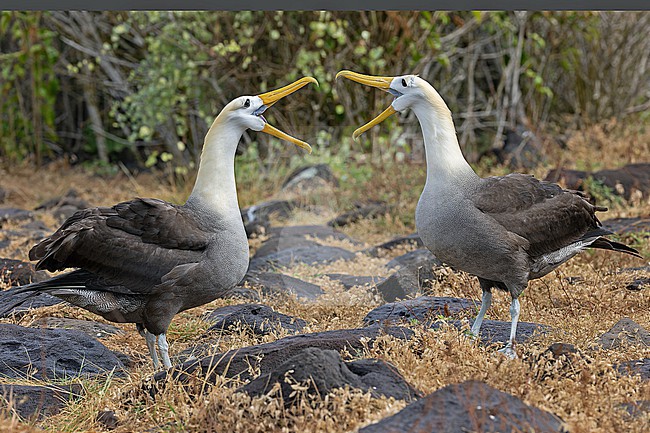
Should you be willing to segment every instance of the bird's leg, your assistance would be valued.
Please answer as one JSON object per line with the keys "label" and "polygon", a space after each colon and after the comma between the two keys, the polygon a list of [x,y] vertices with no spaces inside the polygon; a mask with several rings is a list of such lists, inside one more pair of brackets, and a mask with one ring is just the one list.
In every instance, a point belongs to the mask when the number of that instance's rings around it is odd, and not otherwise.
{"label": "bird's leg", "polygon": [[151,357],[154,365],[154,369],[158,369],[159,365],[160,365],[158,357],[156,350],[156,338],[154,335],[147,331],[143,324],[139,323],[136,323],[136,327],[141,336],[145,339]]}
{"label": "bird's leg", "polygon": [[479,333],[481,325],[485,315],[491,304],[492,295],[491,291],[487,290],[483,290],[482,295],[482,302],[480,310],[473,324],[471,329],[471,333],[477,338],[479,337]]}
{"label": "bird's leg", "polygon": [[158,335],[158,345],[160,349],[162,361],[165,368],[168,369],[172,366],[168,351],[169,347],[168,343],[166,339],[166,334],[165,333]]}
{"label": "bird's leg", "polygon": [[158,355],[156,349],[156,339],[155,335],[154,335],[149,332],[145,330],[145,338],[150,355],[153,361],[154,369],[158,369],[160,365]]}
{"label": "bird's leg", "polygon": [[514,342],[515,342],[516,330],[520,312],[520,304],[517,298],[513,298],[510,308],[511,320],[511,329],[510,338],[508,342],[505,347],[499,350],[501,352],[505,354],[508,358],[513,359],[517,357],[516,353],[513,348]]}

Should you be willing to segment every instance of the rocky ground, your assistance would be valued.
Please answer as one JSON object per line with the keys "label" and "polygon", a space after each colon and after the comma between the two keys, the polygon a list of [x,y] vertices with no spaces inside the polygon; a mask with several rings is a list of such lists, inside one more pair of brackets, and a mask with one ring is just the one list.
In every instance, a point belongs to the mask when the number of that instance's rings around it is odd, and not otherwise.
{"label": "rocky ground", "polygon": [[[636,199],[635,207],[625,204],[601,219],[641,251],[645,260],[601,251],[584,253],[548,276],[531,283],[521,299],[522,313],[517,335],[518,359],[508,360],[497,351],[509,336],[508,295],[497,293],[477,341],[467,335],[481,299],[476,279],[447,267],[423,247],[412,227],[394,224],[390,213],[396,204],[370,199],[340,211],[300,199],[300,195],[340,188],[327,166],[317,166],[307,173],[294,173],[277,195],[241,210],[252,243],[249,273],[230,297],[177,315],[169,333],[173,370],[153,372],[145,344],[132,325],[110,323],[44,294],[25,300],[0,296],[0,311],[10,302],[16,306],[0,320],[0,431],[281,431],[350,431],[369,432],[424,431],[646,432],[650,421],[650,251],[650,208],[644,184],[632,182],[634,191],[621,191],[622,200]],[[0,273],[2,289],[49,277],[25,261],[29,247],[48,234],[76,210],[89,205],[87,194],[70,191],[29,208],[12,205],[11,193],[0,208]],[[557,172],[553,176],[578,176],[574,173]]]}

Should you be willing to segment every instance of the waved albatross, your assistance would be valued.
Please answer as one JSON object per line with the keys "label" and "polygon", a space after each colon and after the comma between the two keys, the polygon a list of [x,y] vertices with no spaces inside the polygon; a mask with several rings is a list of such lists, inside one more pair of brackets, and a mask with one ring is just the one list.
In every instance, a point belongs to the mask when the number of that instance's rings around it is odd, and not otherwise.
{"label": "waved albatross", "polygon": [[176,205],[157,199],[139,198],[109,207],[98,207],[78,211],[64,222],[56,232],[33,247],[29,254],[30,260],[39,260],[35,268],[56,271],[72,268],[78,269],[43,282],[20,287],[7,291],[6,295],[29,291],[33,293],[46,292],[115,322],[136,323],[137,329],[145,339],[155,368],[159,366],[156,339],[164,367],[171,368],[166,333],[173,317],[179,312],[208,303],[228,292],[244,277],[249,261],[248,241],[240,213],[235,182],[234,159],[239,140],[247,129],[265,132],[293,143],[311,152],[309,145],[269,125],[261,114],[277,101],[310,83],[317,83],[314,78],[305,77],[283,88],[255,96],[241,96],[228,103],[217,116],[206,135],[195,185],[185,205]]}
{"label": "waved albatross", "polygon": [[390,92],[395,98],[389,107],[373,120],[353,132],[354,139],[395,112],[412,108],[423,130],[427,168],[426,182],[416,208],[416,228],[425,246],[440,259],[455,268],[477,276],[482,290],[482,305],[470,332],[478,335],[485,314],[491,303],[491,288],[508,291],[511,295],[511,331],[509,341],[501,351],[511,358],[517,356],[513,347],[520,310],[518,298],[530,280],[542,277],[586,248],[599,248],[622,252],[641,257],[635,249],[602,237],[612,233],[602,227],[594,212],[608,209],[590,204],[581,193],[564,189],[556,184],[538,180],[531,175],[511,174],[505,176],[482,178],[476,174],[461,153],[450,111],[436,90],[426,81],[414,75],[391,77],[368,76],[349,71],[341,71],[336,75]]}

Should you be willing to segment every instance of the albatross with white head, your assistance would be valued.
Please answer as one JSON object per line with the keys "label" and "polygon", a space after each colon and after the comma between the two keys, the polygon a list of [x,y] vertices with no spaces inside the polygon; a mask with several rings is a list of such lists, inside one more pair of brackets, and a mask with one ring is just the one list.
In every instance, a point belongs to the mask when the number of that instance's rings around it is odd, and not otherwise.
{"label": "albatross with white head", "polygon": [[310,83],[317,83],[314,78],[305,77],[283,88],[255,96],[241,96],[228,103],[217,116],[206,135],[195,185],[185,205],[178,205],[155,199],[139,198],[112,206],[80,210],[66,220],[56,232],[33,247],[29,254],[30,259],[38,261],[36,268],[54,272],[72,268],[78,269],[42,282],[16,288],[2,293],[5,297],[22,292],[46,292],[112,321],[134,323],[145,339],[155,368],[160,364],[156,348],[157,341],[164,367],[171,367],[166,332],[174,316],[179,312],[208,303],[228,293],[244,276],[249,263],[248,242],[239,210],[235,180],[234,162],[237,145],[246,129],[264,132],[295,144],[311,152],[309,145],[271,126],[262,115],[272,105]]}
{"label": "albatross with white head", "polygon": [[337,76],[389,92],[395,97],[389,107],[376,118],[354,131],[353,136],[356,140],[363,132],[380,123],[394,113],[412,109],[419,121],[424,138],[427,169],[426,182],[416,208],[416,228],[425,246],[440,259],[455,268],[477,276],[482,290],[482,305],[470,331],[477,336],[492,298],[492,288],[508,291],[512,298],[510,309],[511,329],[509,341],[501,351],[511,358],[515,357],[514,345],[520,310],[519,297],[530,280],[542,277],[586,248],[601,248],[640,256],[635,249],[602,237],[612,233],[603,228],[594,212],[608,209],[590,204],[581,193],[564,189],[553,183],[538,180],[529,175],[521,174],[482,178],[478,176],[464,158],[457,139],[451,112],[442,98],[430,83],[415,75],[388,77],[371,76],[342,70]]}

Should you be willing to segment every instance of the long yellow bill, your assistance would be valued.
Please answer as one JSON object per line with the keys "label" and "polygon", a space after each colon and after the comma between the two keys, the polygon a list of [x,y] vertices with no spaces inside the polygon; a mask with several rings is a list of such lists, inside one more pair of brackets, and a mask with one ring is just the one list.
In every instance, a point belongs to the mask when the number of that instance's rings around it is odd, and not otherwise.
{"label": "long yellow bill", "polygon": [[[267,108],[271,106],[281,99],[295,92],[310,83],[318,84],[317,80],[312,77],[304,77],[282,88],[258,95],[259,97]],[[266,123],[262,131],[276,137],[293,143],[311,153],[312,149],[308,143],[291,136]]]}
{"label": "long yellow bill", "polygon": [[[346,70],[344,70],[337,73],[336,78],[343,77],[362,84],[378,88],[387,92],[394,77],[373,76],[361,74]],[[369,129],[383,121],[391,115],[397,112],[391,105],[374,119],[354,131],[353,138],[356,141],[360,135]]]}

